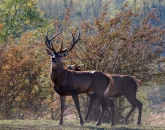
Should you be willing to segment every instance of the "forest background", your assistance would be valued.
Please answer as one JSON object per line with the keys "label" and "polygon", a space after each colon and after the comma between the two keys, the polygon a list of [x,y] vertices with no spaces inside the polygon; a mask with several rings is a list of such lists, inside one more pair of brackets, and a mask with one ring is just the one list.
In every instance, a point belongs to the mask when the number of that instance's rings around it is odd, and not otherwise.
{"label": "forest background", "polygon": [[[81,38],[75,47],[63,61],[65,66],[73,64],[83,64],[82,70],[99,70],[108,73],[125,74],[135,76],[143,82],[142,86],[137,93],[137,97],[143,104],[143,115],[142,119],[144,124],[153,124],[153,122],[158,125],[163,123],[157,120],[163,118],[159,116],[164,114],[165,110],[163,107],[165,100],[165,89],[164,84],[165,74],[164,63],[165,59],[164,46],[165,1],[161,0],[87,0],[82,1],[74,0],[1,0],[0,4],[0,119],[47,119],[58,120],[60,113],[60,103],[58,94],[53,89],[53,85],[50,79],[50,59],[45,52],[46,47],[44,42],[46,33],[49,31],[49,37],[61,31],[63,32],[54,43],[58,51],[62,42],[66,48],[72,42],[71,32],[76,35],[80,30]],[[123,124],[124,118],[131,107],[125,98],[118,98],[114,99],[116,108],[116,124]],[[72,114],[71,118],[78,118],[72,99],[68,96],[66,106],[65,117]],[[89,101],[88,97],[84,94],[79,96],[80,98],[81,111],[83,116],[86,114]],[[90,116],[90,121],[97,121],[101,107],[96,101]],[[137,121],[137,111],[130,117],[130,122],[133,123]],[[109,118],[106,114],[102,122],[110,122]]]}

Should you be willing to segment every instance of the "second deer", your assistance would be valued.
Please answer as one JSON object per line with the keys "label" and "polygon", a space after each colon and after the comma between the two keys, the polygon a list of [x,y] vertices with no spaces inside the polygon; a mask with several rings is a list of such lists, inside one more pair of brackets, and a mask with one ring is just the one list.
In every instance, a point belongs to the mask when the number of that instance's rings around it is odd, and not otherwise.
{"label": "second deer", "polygon": [[[142,84],[140,80],[132,76],[126,75],[111,74],[112,77],[114,82],[114,85],[110,87],[108,95],[110,97],[115,98],[119,97],[123,95],[125,96],[132,106],[132,108],[128,114],[125,119],[125,123],[128,124],[128,120],[130,116],[136,107],[138,108],[139,112],[138,116],[138,120],[137,124],[140,125],[141,125],[141,121],[142,109],[143,104],[136,98],[136,94],[138,89],[141,85]],[[86,117],[85,116],[85,120],[86,122],[88,118],[93,105],[96,99],[95,95],[91,94],[88,94],[88,95],[90,99],[89,105]],[[72,65],[68,66],[68,69],[76,70],[77,71],[81,71],[80,66],[76,65]],[[101,121],[100,120],[100,124],[96,124],[99,125],[101,124]]]}

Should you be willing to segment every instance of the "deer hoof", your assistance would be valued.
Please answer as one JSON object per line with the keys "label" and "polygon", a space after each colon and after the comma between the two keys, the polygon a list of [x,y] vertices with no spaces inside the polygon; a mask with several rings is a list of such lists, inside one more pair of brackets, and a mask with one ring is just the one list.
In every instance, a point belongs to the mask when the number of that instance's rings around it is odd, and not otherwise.
{"label": "deer hoof", "polygon": [[141,123],[137,123],[138,126],[142,126],[142,124]]}
{"label": "deer hoof", "polygon": [[88,123],[89,121],[90,120],[85,120],[84,123]]}
{"label": "deer hoof", "polygon": [[84,125],[84,121],[82,119],[80,122],[81,127],[82,126]]}
{"label": "deer hoof", "polygon": [[81,123],[80,126],[84,126],[84,123]]}
{"label": "deer hoof", "polygon": [[59,123],[59,125],[63,125],[63,123]]}
{"label": "deer hoof", "polygon": [[115,124],[111,124],[111,126],[115,126]]}
{"label": "deer hoof", "polygon": [[95,126],[98,126],[102,124],[100,122],[96,122]]}
{"label": "deer hoof", "polygon": [[126,125],[128,125],[128,121],[125,120],[124,123]]}

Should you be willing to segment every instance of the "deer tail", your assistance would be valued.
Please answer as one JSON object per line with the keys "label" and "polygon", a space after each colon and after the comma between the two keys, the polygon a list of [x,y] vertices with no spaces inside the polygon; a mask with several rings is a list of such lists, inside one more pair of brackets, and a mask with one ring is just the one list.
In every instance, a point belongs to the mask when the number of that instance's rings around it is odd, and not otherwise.
{"label": "deer tail", "polygon": [[109,74],[108,76],[110,80],[108,81],[110,81],[106,89],[107,90],[105,90],[103,95],[105,96],[103,97],[108,97],[110,87],[114,85],[114,83],[113,79]]}
{"label": "deer tail", "polygon": [[137,88],[136,92],[137,92],[139,88],[140,88],[142,84],[141,80],[137,79],[134,77],[133,78],[136,84]]}

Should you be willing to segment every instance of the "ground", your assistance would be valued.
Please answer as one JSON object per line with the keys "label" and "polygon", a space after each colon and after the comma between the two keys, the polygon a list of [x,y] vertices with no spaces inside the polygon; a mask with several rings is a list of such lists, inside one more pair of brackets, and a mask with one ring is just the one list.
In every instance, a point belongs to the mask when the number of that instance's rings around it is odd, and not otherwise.
{"label": "ground", "polygon": [[84,130],[165,130],[165,102],[158,105],[152,106],[152,112],[151,112],[147,115],[143,115],[142,118],[143,125],[139,126],[135,124],[125,125],[116,125],[115,127],[111,127],[110,124],[103,124],[99,126],[95,126],[95,122],[85,123],[84,126],[80,126],[78,121],[80,120],[76,119],[74,115],[65,116],[64,119],[64,125],[62,126],[58,125],[59,121],[47,120],[0,120],[0,130],[81,130],[79,129]]}
{"label": "ground", "polygon": [[95,126],[94,123],[88,123],[83,126],[81,126],[80,127],[79,122],[72,122],[66,121],[64,125],[62,126],[58,125],[58,121],[46,120],[0,120],[0,129],[3,130],[81,130],[79,129],[84,130],[165,130],[165,126],[152,126],[144,125],[140,126],[134,125],[118,125],[114,127],[112,127],[108,124],[103,124],[100,126]]}

